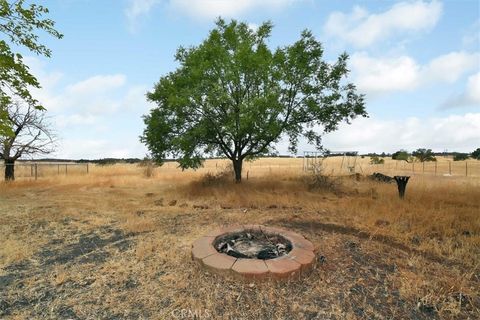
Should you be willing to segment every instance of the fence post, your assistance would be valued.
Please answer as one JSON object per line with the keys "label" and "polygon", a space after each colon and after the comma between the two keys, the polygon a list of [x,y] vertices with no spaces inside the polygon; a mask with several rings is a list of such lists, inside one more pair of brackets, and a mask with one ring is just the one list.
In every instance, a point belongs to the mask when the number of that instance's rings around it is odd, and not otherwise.
{"label": "fence post", "polygon": [[89,172],[89,163],[87,163],[86,166],[86,171],[88,175]]}
{"label": "fence post", "polygon": [[65,165],[65,175],[67,175],[68,174],[67,165],[66,163]]}
{"label": "fence post", "polygon": [[451,169],[451,162],[449,159],[449,175],[451,175],[452,174]]}
{"label": "fence post", "polygon": [[61,165],[57,164],[57,175],[61,174],[60,173],[60,166]]}
{"label": "fence post", "polygon": [[35,170],[34,169],[35,173],[35,179],[36,181],[38,176],[37,169],[37,164],[36,162],[34,166]]}
{"label": "fence post", "polygon": [[465,165],[465,175],[468,176],[468,163],[466,160]]}

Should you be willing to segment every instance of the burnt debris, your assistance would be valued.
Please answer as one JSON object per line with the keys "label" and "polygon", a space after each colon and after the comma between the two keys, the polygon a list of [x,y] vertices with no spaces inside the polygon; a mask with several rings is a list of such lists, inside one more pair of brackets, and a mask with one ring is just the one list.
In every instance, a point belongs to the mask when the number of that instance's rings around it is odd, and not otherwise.
{"label": "burnt debris", "polygon": [[372,180],[385,183],[394,183],[395,181],[396,180],[392,177],[385,175],[384,174],[375,172],[370,176],[369,176]]}
{"label": "burnt debris", "polygon": [[246,230],[242,232],[227,234],[220,237],[215,241],[214,246],[217,251],[231,256],[236,258],[253,259],[259,259],[263,260],[272,259],[285,255],[292,249],[291,243],[285,238],[277,234],[268,234],[255,230]]}

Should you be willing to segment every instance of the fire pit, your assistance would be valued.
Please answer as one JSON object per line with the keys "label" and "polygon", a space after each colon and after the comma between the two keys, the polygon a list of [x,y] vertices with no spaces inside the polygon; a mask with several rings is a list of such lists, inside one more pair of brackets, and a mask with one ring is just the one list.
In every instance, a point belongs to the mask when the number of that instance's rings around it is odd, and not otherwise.
{"label": "fire pit", "polygon": [[218,273],[239,275],[244,278],[287,278],[298,275],[312,269],[315,258],[312,243],[299,234],[283,229],[254,225],[245,225],[216,230],[197,240],[192,247],[192,258],[211,271]]}

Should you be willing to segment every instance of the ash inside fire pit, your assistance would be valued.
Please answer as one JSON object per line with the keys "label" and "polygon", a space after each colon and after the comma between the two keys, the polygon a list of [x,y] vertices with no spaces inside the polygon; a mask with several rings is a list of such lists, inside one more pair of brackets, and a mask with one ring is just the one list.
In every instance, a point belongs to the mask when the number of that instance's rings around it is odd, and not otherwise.
{"label": "ash inside fire pit", "polygon": [[225,234],[217,238],[214,243],[214,247],[218,252],[227,254],[236,258],[259,259],[265,260],[268,259],[273,259],[284,255],[292,250],[292,244],[285,238],[277,234],[270,234],[255,230],[246,230],[241,232]]}

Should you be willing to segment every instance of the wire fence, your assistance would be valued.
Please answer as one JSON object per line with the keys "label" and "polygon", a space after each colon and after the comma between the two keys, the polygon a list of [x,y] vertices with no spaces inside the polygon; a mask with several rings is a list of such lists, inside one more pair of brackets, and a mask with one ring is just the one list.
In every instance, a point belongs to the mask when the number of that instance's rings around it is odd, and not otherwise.
{"label": "wire fence", "polygon": [[[89,163],[33,163],[21,163],[9,164],[0,164],[0,170],[2,173],[6,172],[7,166],[12,166],[14,169],[14,175],[15,179],[23,179],[36,180],[40,178],[47,177],[66,175],[74,175],[89,174]],[[5,175],[3,173],[1,179],[5,179]]]}
{"label": "wire fence", "polygon": [[[437,162],[419,162],[409,163],[405,161],[383,158],[384,163],[373,165],[368,157],[350,157],[328,157],[319,159],[322,173],[335,176],[357,174],[368,175],[377,172],[392,176],[397,175],[404,175],[411,176],[415,175],[434,176],[480,178],[480,161],[476,160],[458,161],[444,157],[439,157]],[[81,175],[118,175],[143,176],[144,168],[137,164],[118,164],[110,166],[105,166],[85,163],[25,162],[18,162],[14,164],[15,179],[37,180],[42,178]],[[243,168],[243,178],[257,178],[272,174],[296,175],[304,171],[313,171],[313,169],[305,168],[305,158],[282,158],[261,158],[254,161],[245,162]],[[203,167],[195,172],[200,175],[209,172],[219,172],[224,170],[232,163],[226,159],[212,159],[205,162]],[[162,166],[155,169],[159,178],[165,175],[181,174],[182,170],[178,166],[178,162],[167,162]],[[0,181],[4,180],[5,165],[0,162]]]}
{"label": "wire fence", "polygon": [[[258,177],[270,174],[289,174],[294,175],[300,172],[317,172],[320,170],[322,174],[336,176],[356,174],[369,175],[377,172],[392,176],[397,175],[404,175],[411,176],[415,175],[453,177],[457,177],[480,178],[480,161],[472,159],[464,161],[455,161],[450,157],[437,157],[437,161],[433,162],[417,162],[411,163],[401,160],[394,160],[390,158],[382,158],[384,162],[380,164],[372,164],[369,157],[351,156],[352,157],[335,156],[331,157],[318,157],[315,162],[311,157],[307,163],[306,159],[302,157],[294,158],[281,157],[271,158],[261,158],[251,162],[245,162],[243,166],[243,177]],[[213,159],[205,161],[204,166],[201,170],[216,172],[224,169],[230,162],[225,159]],[[171,162],[158,170],[166,172],[178,166],[177,162]]]}
{"label": "wire fence", "polygon": [[336,175],[357,173],[364,174],[370,174],[377,172],[392,175],[414,175],[447,176],[480,177],[480,161],[476,160],[456,161],[446,158],[442,158],[437,161],[425,162],[408,162],[401,160],[383,159],[383,163],[376,164],[372,164],[368,158],[362,158],[339,161],[332,158],[326,158],[321,161],[321,165],[324,171],[329,174]]}
{"label": "wire fence", "polygon": [[373,164],[368,167],[369,171],[386,172],[396,172],[414,175],[448,176],[479,177],[480,177],[480,161],[454,161],[446,160],[448,161],[420,162],[408,163],[404,161],[389,162],[381,164]]}

